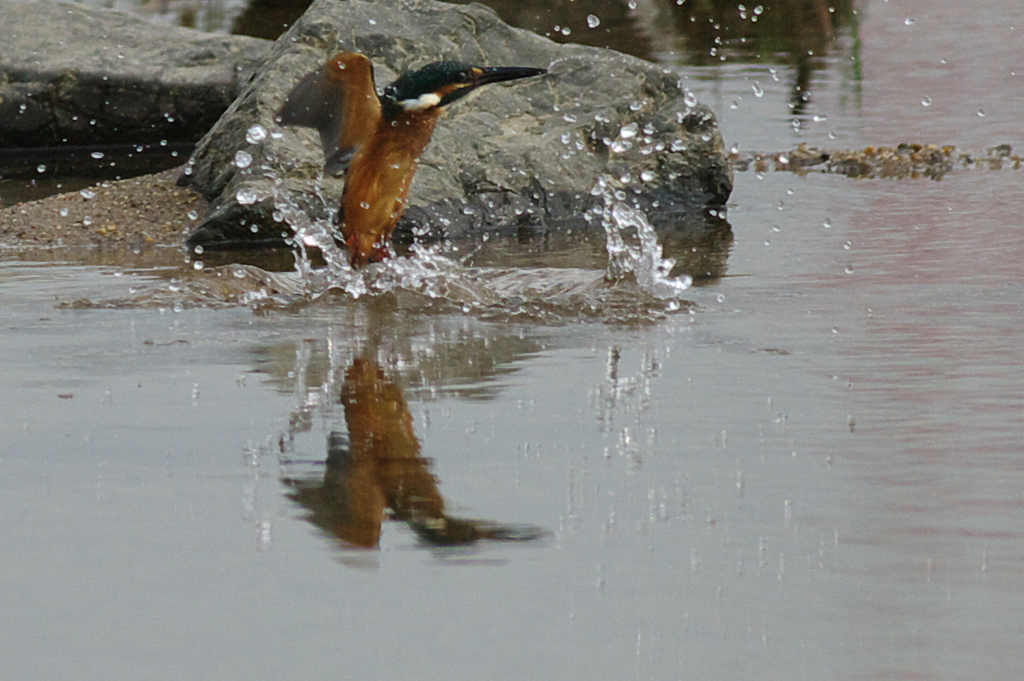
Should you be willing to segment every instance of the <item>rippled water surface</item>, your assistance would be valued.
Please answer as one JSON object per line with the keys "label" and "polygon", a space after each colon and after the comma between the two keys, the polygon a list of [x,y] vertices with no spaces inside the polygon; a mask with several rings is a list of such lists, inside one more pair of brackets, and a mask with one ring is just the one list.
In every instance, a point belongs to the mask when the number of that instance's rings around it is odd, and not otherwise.
{"label": "rippled water surface", "polygon": [[[702,242],[661,235],[667,253],[698,278],[675,305],[627,281],[605,283],[603,232],[538,244],[487,243],[465,261],[452,254],[458,286],[444,293],[400,286],[380,295],[325,292],[311,302],[298,275],[227,264],[196,272],[177,251],[143,253],[130,261],[105,253],[6,254],[0,264],[0,516],[5,520],[0,558],[0,651],[4,679],[346,678],[639,679],[1012,679],[1024,675],[1024,342],[1024,255],[1019,200],[1024,175],[1008,166],[955,171],[942,179],[862,180],[819,174],[738,172],[726,228]],[[976,3],[873,0],[809,73],[809,100],[793,113],[794,65],[764,62],[688,65],[662,41],[660,54],[721,117],[726,143],[742,150],[936,143],[978,152],[1004,142],[1021,148],[1023,18],[1017,1]]]}

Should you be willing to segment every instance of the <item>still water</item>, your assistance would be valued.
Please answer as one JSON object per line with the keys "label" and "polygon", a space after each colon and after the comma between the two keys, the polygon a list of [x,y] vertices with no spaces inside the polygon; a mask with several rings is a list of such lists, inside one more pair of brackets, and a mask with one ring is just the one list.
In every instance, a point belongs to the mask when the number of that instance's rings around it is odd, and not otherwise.
{"label": "still water", "polygon": [[[1008,679],[1024,675],[1024,295],[1019,170],[974,168],[935,180],[853,180],[837,175],[739,172],[728,216],[733,239],[724,275],[698,280],[678,310],[650,307],[634,315],[491,313],[401,296],[327,297],[306,305],[193,304],[181,253],[144,254],[129,263],[107,254],[10,254],[0,264],[3,315],[0,327],[0,537],[0,654],[5,679],[333,678],[654,679]],[[719,112],[727,145],[772,151],[805,142],[839,148],[918,141],[978,151],[1004,142],[1022,146],[1019,123],[1024,98],[1020,7],[1016,1],[976,3],[967,17],[953,1],[874,1],[810,68],[777,60],[689,64],[663,35],[658,58],[678,67],[695,93]],[[593,268],[593,248],[490,245],[468,264]],[[505,540],[444,547],[444,519]],[[684,262],[689,245],[677,242],[666,254]],[[106,309],[79,301],[133,301]],[[795,83],[811,95],[793,106]]]}

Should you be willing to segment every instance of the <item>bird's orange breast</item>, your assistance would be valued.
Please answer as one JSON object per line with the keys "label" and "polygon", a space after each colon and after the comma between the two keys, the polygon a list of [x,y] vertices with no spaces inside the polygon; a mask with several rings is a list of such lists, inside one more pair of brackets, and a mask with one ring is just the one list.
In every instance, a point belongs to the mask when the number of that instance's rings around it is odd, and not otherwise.
{"label": "bird's orange breast", "polygon": [[343,211],[341,229],[351,253],[353,267],[380,260],[387,256],[387,242],[404,210],[407,197],[418,159],[428,144],[438,117],[438,111],[402,113],[392,121],[381,119],[375,132],[357,151],[349,168],[342,201]]}

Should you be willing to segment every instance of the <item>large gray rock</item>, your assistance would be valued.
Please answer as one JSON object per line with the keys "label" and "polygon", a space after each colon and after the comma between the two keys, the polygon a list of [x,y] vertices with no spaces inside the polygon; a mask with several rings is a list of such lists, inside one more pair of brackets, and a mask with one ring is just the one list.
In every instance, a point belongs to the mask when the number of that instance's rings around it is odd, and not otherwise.
{"label": "large gray rock", "polygon": [[162,141],[195,141],[208,131],[239,92],[271,45],[270,41],[238,36],[212,35],[188,29],[153,25],[124,13],[59,2],[23,2],[0,0],[0,148],[55,145],[141,143]]}
{"label": "large gray rock", "polygon": [[[413,183],[407,212],[395,235],[430,232],[452,236],[501,229],[547,228],[561,220],[577,220],[596,200],[590,192],[601,174],[627,180],[627,193],[668,221],[672,214],[725,203],[733,184],[714,114],[680,88],[677,76],[648,62],[608,50],[560,44],[502,23],[494,12],[480,5],[457,6],[426,0],[318,0],[276,45],[254,79],[199,145],[181,180],[212,200],[210,215],[189,243],[209,247],[278,242],[289,233],[286,224],[274,221],[275,199],[293,201],[314,217],[326,216],[325,204],[337,204],[344,180],[317,177],[324,161],[315,131],[289,127],[280,135],[273,116],[293,84],[339,50],[366,53],[376,64],[378,87],[390,82],[398,73],[447,58],[479,65],[545,66],[549,74],[505,86],[489,85],[471,99],[453,105],[439,123]],[[258,125],[272,133],[259,142],[249,131]]]}

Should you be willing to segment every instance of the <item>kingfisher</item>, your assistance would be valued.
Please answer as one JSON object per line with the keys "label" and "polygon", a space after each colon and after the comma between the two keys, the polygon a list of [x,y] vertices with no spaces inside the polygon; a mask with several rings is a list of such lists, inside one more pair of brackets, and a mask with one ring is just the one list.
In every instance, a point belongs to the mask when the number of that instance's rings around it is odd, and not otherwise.
{"label": "kingfisher", "polygon": [[427,147],[442,109],[485,84],[525,78],[547,73],[545,69],[525,67],[481,67],[454,61],[439,61],[405,73],[377,94],[371,60],[361,53],[348,52],[335,55],[295,86],[276,115],[280,124],[309,127],[318,130],[325,159],[324,173],[335,175],[346,174],[338,221],[354,268],[390,257],[389,244],[391,235],[404,209],[419,157]]}

